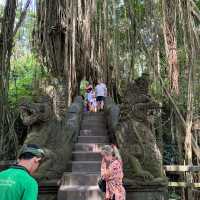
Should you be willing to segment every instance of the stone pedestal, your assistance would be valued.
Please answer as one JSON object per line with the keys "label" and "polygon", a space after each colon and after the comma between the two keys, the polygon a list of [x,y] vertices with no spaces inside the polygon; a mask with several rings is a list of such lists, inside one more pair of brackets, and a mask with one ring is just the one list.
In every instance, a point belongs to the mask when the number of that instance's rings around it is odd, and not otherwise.
{"label": "stone pedestal", "polygon": [[156,185],[149,185],[137,186],[125,185],[126,191],[127,197],[126,195],[126,200],[160,200],[167,200],[168,198],[167,193],[167,188],[166,186]]}

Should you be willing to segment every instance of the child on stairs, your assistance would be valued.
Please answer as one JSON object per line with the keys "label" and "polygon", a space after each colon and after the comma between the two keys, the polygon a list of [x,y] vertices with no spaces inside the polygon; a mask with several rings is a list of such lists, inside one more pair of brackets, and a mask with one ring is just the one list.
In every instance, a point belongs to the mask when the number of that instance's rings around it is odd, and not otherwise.
{"label": "child on stairs", "polygon": [[87,93],[86,97],[87,95],[87,100],[88,110],[91,112],[95,112],[97,111],[97,107],[96,96],[92,86],[91,84],[87,89]]}
{"label": "child on stairs", "polygon": [[91,102],[91,112],[97,112],[97,107],[96,96],[94,92],[93,95]]}

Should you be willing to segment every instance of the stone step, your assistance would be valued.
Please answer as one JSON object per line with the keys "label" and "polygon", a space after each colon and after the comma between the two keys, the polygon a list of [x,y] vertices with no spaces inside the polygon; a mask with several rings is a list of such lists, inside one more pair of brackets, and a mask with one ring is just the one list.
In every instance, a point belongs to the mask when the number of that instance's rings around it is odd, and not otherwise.
{"label": "stone step", "polygon": [[90,118],[92,119],[83,119],[81,122],[81,124],[86,125],[84,124],[88,125],[87,124],[95,126],[98,125],[96,126],[101,125],[106,125],[107,123],[108,122],[103,119],[104,118],[100,119],[96,119]]}
{"label": "stone step", "polygon": [[58,192],[58,200],[103,200],[103,193],[99,190],[98,186],[71,186],[61,185]]}
{"label": "stone step", "polygon": [[81,125],[81,130],[84,129],[92,130],[93,131],[98,130],[103,131],[107,131],[107,128],[104,126],[99,125],[101,126],[90,126],[89,124],[87,125]]}
{"label": "stone step", "polygon": [[103,122],[101,123],[106,122],[106,120],[105,116],[98,116],[100,117],[96,116],[98,117],[94,116],[90,116],[92,117],[84,117],[82,118],[82,122],[86,122],[91,121],[95,123],[96,122]]}
{"label": "stone step", "polygon": [[89,120],[94,121],[101,121],[102,122],[106,120],[106,117],[104,115],[98,116],[90,115],[92,116],[83,116],[82,120],[85,121],[91,121]]}
{"label": "stone step", "polygon": [[101,162],[97,161],[72,161],[72,172],[79,172],[84,173],[82,172],[91,173],[100,173]]}
{"label": "stone step", "polygon": [[100,117],[105,116],[104,113],[105,112],[95,112],[97,113],[93,112],[84,112],[83,114],[83,118],[86,117]]}
{"label": "stone step", "polygon": [[82,119],[82,123],[92,122],[95,123],[100,122],[101,123],[105,123],[106,121],[106,119],[103,115],[102,117],[87,117]]}
{"label": "stone step", "polygon": [[102,128],[100,127],[104,128],[107,128],[106,123],[104,122],[95,121],[97,122],[90,121],[86,121],[88,122],[83,122],[81,123],[81,127],[97,127],[95,128],[99,127]]}
{"label": "stone step", "polygon": [[103,131],[107,130],[107,128],[105,124],[101,125],[101,124],[96,125],[98,124],[94,125],[96,124],[81,124],[81,129],[98,130],[96,129],[101,130],[105,130]]}
{"label": "stone step", "polygon": [[108,143],[109,141],[107,136],[78,136],[78,143]]}
{"label": "stone step", "polygon": [[82,152],[72,152],[72,157],[73,161],[101,161],[102,157],[100,153],[92,152],[86,152],[80,151]]}
{"label": "stone step", "polygon": [[62,185],[66,185],[70,186],[75,185],[86,186],[84,185],[91,186],[96,186],[98,183],[98,179],[100,178],[100,174],[94,174],[78,173],[69,173],[65,172],[62,177]]}
{"label": "stone step", "polygon": [[93,130],[89,129],[84,129],[80,130],[80,136],[107,136],[108,135],[108,131],[107,130],[103,130],[102,132],[102,130],[98,130],[98,129],[95,130],[91,129]]}
{"label": "stone step", "polygon": [[106,120],[105,116],[89,116],[91,117],[87,116],[89,117],[84,117],[83,116],[82,121],[86,122],[89,121],[98,122],[96,121],[101,122],[106,122]]}
{"label": "stone step", "polygon": [[98,143],[94,144],[90,143],[76,143],[74,146],[74,151],[79,151],[94,152],[100,152],[102,147],[106,144]]}
{"label": "stone step", "polygon": [[62,182],[58,192],[57,200],[103,200],[103,193],[99,191],[98,184],[98,180],[100,176],[101,161],[102,157],[101,157],[100,153],[102,146],[109,143],[108,135],[108,131],[106,128],[106,123],[105,116],[103,112],[99,113],[92,113],[88,112],[83,114],[83,119],[81,125],[80,135],[78,137],[78,143],[75,143],[74,147],[74,151],[72,153],[72,161],[69,165],[69,173],[65,172],[62,178]]}

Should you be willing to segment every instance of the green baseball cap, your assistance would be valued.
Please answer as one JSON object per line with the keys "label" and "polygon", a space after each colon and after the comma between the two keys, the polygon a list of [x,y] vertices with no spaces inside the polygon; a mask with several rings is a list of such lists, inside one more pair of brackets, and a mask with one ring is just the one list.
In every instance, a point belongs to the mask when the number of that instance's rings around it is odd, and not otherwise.
{"label": "green baseball cap", "polygon": [[21,149],[19,153],[19,157],[24,154],[26,153],[30,153],[37,157],[39,157],[43,158],[45,155],[44,151],[42,150],[44,149],[39,148],[37,145],[33,144],[24,144]]}

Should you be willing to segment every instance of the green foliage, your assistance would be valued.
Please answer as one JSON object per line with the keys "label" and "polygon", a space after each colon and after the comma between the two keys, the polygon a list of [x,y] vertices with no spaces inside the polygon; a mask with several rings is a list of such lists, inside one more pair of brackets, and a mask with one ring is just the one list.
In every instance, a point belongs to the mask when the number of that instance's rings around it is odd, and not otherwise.
{"label": "green foliage", "polygon": [[32,99],[33,92],[36,88],[36,86],[39,81],[44,75],[39,64],[33,54],[27,54],[17,59],[13,59],[11,63],[11,74],[10,79],[9,96],[9,100],[10,104],[14,107],[17,106],[18,102],[22,96],[28,96]]}
{"label": "green foliage", "polygon": [[[165,96],[164,95],[163,90],[159,81],[160,80],[155,79],[150,86],[150,94],[159,102],[161,102],[165,100]],[[164,84],[166,87],[170,84],[169,83],[168,79],[164,79]]]}
{"label": "green foliage", "polygon": [[4,8],[1,4],[0,7],[0,17],[3,17]]}
{"label": "green foliage", "polygon": [[200,9],[200,0],[197,0],[196,3],[199,9]]}
{"label": "green foliage", "polygon": [[177,191],[169,191],[169,200],[181,200],[181,196],[177,193],[175,192]]}
{"label": "green foliage", "polygon": [[[38,91],[38,87],[39,81],[45,74],[32,51],[31,43],[30,38],[31,40],[35,19],[35,13],[30,8],[27,13],[26,17],[22,25],[19,29],[14,39],[15,44],[13,50],[13,55],[11,61],[10,79],[9,84],[9,102],[11,107],[16,108],[18,104],[20,99],[24,96],[28,97],[32,99],[34,91]],[[18,8],[16,12],[16,22],[18,21],[21,14],[22,9],[23,5],[23,1],[19,1]]]}
{"label": "green foliage", "polygon": [[163,163],[166,165],[174,164],[178,164],[178,155],[177,146],[172,144],[164,144],[163,160]]}

